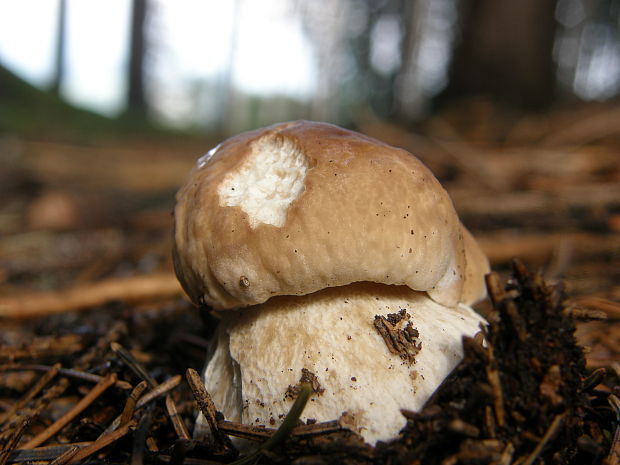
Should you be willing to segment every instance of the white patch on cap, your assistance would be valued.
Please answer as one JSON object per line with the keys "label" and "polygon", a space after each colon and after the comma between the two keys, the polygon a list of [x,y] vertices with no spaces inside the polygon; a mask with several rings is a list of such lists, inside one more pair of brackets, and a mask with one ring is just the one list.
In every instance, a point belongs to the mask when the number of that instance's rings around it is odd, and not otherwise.
{"label": "white patch on cap", "polygon": [[262,138],[253,143],[252,152],[243,163],[237,172],[229,174],[218,187],[219,202],[221,206],[239,206],[248,216],[250,226],[254,228],[262,223],[282,227],[286,221],[286,213],[289,206],[304,191],[304,181],[309,165],[308,160],[299,148],[291,141],[285,138],[270,135]]}

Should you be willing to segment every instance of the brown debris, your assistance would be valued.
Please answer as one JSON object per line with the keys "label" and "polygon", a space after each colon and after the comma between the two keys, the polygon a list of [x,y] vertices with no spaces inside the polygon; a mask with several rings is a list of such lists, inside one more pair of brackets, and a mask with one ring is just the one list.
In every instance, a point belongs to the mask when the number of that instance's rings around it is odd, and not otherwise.
{"label": "brown debris", "polygon": [[417,340],[419,333],[413,326],[409,320],[410,316],[404,308],[398,313],[389,314],[385,316],[375,315],[374,323],[374,327],[384,340],[387,347],[390,352],[399,356],[409,365],[415,364],[415,356],[419,353],[422,348],[422,343]]}
{"label": "brown debris", "polygon": [[552,406],[556,407],[563,403],[563,399],[559,392],[562,386],[562,380],[561,369],[559,365],[552,365],[549,369],[542,380],[539,388],[541,396],[542,396],[548,399]]}
{"label": "brown debris", "polygon": [[305,368],[302,368],[302,373],[299,382],[295,385],[289,385],[285,393],[285,397],[292,399],[296,399],[301,391],[301,386],[304,384],[308,384],[312,387],[312,392],[318,395],[322,395],[325,391],[325,389],[321,387],[317,376],[309,370]]}
{"label": "brown debris", "polygon": [[344,411],[338,419],[338,423],[343,429],[347,429],[353,431],[357,429],[357,422],[354,414]]}
{"label": "brown debris", "polygon": [[477,427],[466,422],[461,419],[456,418],[449,423],[447,427],[450,431],[467,436],[475,438],[480,435],[480,431]]}

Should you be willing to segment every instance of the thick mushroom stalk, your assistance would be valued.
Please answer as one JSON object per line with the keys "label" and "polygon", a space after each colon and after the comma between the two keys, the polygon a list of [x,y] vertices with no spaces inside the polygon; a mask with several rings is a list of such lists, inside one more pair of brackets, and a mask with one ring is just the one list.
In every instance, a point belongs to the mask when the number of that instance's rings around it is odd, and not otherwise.
{"label": "thick mushroom stalk", "polygon": [[468,306],[485,295],[483,279],[489,264],[472,237],[461,224],[447,194],[426,167],[411,154],[356,133],[327,124],[300,121],[278,125],[231,138],[201,158],[177,197],[174,254],[175,272],[193,302],[208,305],[222,316],[216,349],[205,371],[205,383],[217,406],[228,419],[276,427],[292,405],[300,381],[311,381],[315,391],[303,414],[306,419],[331,420],[341,417],[369,443],[395,436],[405,422],[400,409],[418,410],[460,360],[462,336],[476,333],[482,319]]}
{"label": "thick mushroom stalk", "polygon": [[[312,381],[314,392],[303,413],[302,420],[330,421],[345,415],[347,427],[358,433],[370,444],[394,437],[405,424],[401,409],[419,410],[462,357],[462,337],[475,335],[483,319],[469,307],[461,304],[451,309],[433,301],[424,293],[414,291],[404,286],[389,286],[371,283],[359,283],[336,288],[331,288],[302,297],[278,297],[258,306],[245,309],[237,315],[224,317],[216,351],[205,371],[205,383],[215,402],[227,419],[254,425],[276,426],[289,410],[301,378]],[[209,427],[199,419],[200,429]]]}

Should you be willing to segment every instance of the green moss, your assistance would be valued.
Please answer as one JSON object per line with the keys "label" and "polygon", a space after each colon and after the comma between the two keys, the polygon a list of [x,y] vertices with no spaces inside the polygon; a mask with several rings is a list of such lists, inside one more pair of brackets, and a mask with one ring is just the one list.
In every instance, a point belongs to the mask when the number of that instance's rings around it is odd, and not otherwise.
{"label": "green moss", "polygon": [[13,134],[24,137],[41,139],[68,140],[79,142],[90,142],[107,139],[134,137],[164,138],[187,137],[187,134],[162,127],[140,116],[127,112],[117,118],[109,118],[93,112],[70,105],[54,94],[36,87],[26,82],[0,65],[0,134]]}

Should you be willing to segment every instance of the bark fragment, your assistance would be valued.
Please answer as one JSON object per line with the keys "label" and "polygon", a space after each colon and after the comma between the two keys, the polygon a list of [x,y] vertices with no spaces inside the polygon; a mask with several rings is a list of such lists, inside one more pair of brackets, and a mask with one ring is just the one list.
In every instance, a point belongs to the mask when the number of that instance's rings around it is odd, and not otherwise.
{"label": "bark fragment", "polygon": [[413,326],[409,320],[410,316],[404,308],[398,313],[393,313],[385,316],[375,315],[374,324],[375,328],[384,340],[389,351],[394,354],[398,355],[409,365],[415,364],[415,358],[422,348],[422,343],[418,341],[419,333]]}

